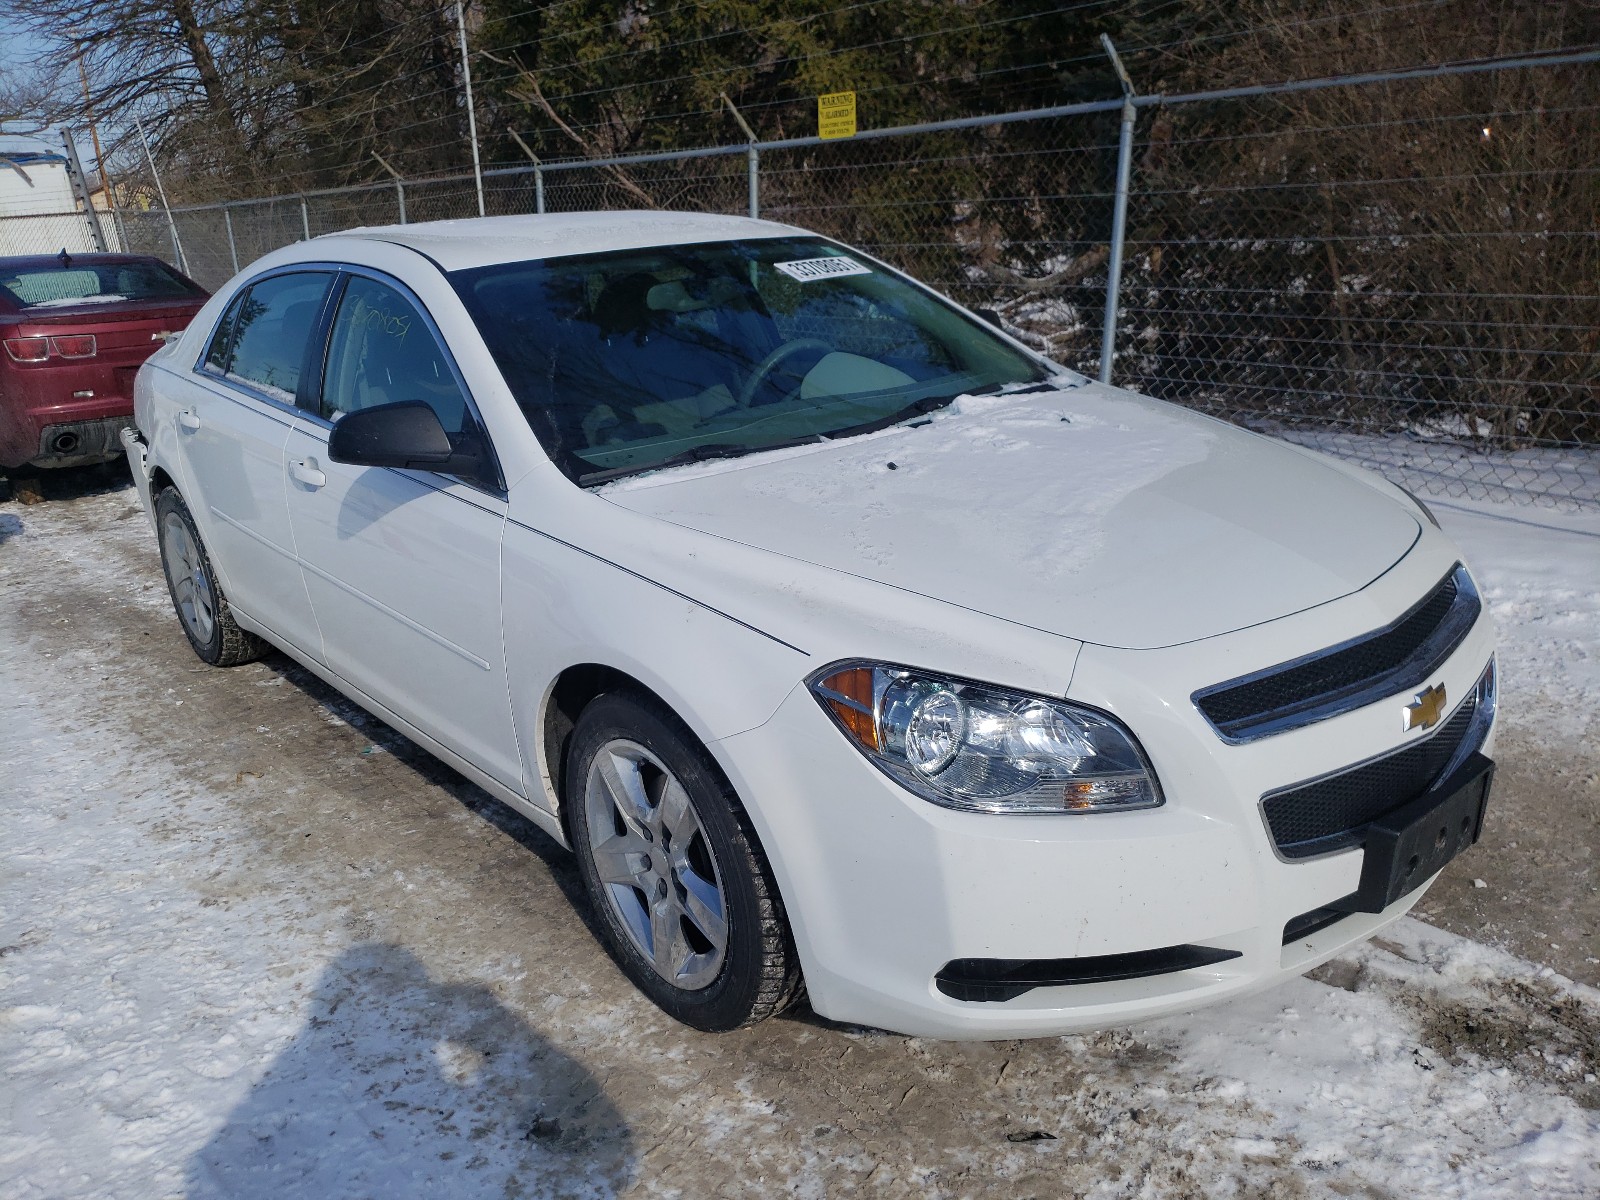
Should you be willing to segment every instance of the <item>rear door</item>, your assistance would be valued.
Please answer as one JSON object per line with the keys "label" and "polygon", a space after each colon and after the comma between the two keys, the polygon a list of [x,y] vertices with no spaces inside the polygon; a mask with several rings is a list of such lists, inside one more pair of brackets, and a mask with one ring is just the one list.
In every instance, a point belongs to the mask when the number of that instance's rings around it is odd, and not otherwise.
{"label": "rear door", "polygon": [[194,371],[178,377],[177,437],[186,481],[185,493],[232,605],[305,653],[321,658],[321,642],[294,549],[288,507],[284,449],[297,415],[296,400],[313,358],[312,342],[334,274],[328,270],[295,268],[256,279],[231,302]]}
{"label": "rear door", "polygon": [[451,435],[485,437],[464,383],[421,303],[395,279],[352,272],[336,296],[320,390],[290,436],[287,448],[290,517],[294,539],[323,638],[329,667],[384,706],[511,788],[522,789],[522,762],[510,715],[500,617],[501,536],[506,514],[505,496],[493,485],[430,473],[334,463],[326,455],[331,425],[349,411],[406,400],[426,400]]}

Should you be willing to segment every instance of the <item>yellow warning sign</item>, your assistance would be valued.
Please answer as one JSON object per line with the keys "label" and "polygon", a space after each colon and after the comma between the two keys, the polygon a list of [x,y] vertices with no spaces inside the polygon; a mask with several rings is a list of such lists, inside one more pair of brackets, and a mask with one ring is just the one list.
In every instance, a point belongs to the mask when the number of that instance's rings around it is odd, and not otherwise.
{"label": "yellow warning sign", "polygon": [[818,136],[824,139],[845,138],[855,136],[857,128],[856,94],[852,91],[821,95],[818,98]]}

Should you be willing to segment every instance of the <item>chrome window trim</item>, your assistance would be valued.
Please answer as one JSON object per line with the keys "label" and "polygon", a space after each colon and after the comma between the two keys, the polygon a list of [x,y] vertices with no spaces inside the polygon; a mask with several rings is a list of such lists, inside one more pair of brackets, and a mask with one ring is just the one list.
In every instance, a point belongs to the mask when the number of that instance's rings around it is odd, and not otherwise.
{"label": "chrome window trim", "polygon": [[1272,789],[1261,796],[1257,804],[1258,813],[1270,847],[1278,861],[1291,865],[1316,862],[1333,856],[1363,849],[1364,842],[1334,847],[1313,855],[1297,857],[1286,856],[1276,842],[1264,806],[1275,797],[1361,769],[1424,745],[1442,733],[1466,705],[1476,705],[1468,726],[1456,751],[1429,783],[1430,788],[1453,772],[1472,754],[1481,750],[1496,716],[1498,691],[1496,659],[1492,653],[1473,688],[1437,726],[1423,736],[1369,757],[1314,776]]}
{"label": "chrome window trim", "polygon": [[[1385,626],[1312,653],[1197,690],[1191,696],[1191,702],[1220,740],[1229,745],[1242,745],[1313,724],[1395,696],[1424,683],[1460,645],[1483,612],[1481,598],[1465,566],[1458,562],[1415,604]],[[1353,649],[1395,630],[1429,602],[1447,581],[1454,581],[1457,590],[1453,603],[1432,633],[1401,663],[1361,683],[1326,694],[1321,700],[1293,706],[1249,720],[1241,730],[1230,735],[1213,722],[1201,706],[1203,701],[1214,694],[1247,685]]]}
{"label": "chrome window trim", "polygon": [[291,417],[300,416],[304,411],[296,405],[288,404],[248,384],[226,378],[211,372],[196,372],[205,377],[207,382],[227,390],[228,399],[238,400],[242,397],[259,403]]}

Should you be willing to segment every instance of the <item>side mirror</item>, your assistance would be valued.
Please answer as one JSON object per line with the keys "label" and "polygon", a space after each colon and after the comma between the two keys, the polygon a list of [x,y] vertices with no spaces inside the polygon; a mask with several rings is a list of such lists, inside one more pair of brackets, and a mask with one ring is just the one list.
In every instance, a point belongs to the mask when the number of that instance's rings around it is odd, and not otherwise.
{"label": "side mirror", "polygon": [[998,329],[1003,329],[1003,323],[998,313],[993,308],[973,308],[972,312],[986,322]]}
{"label": "side mirror", "polygon": [[355,465],[424,470],[473,477],[478,474],[482,460],[475,447],[455,447],[432,408],[423,401],[413,400],[376,406],[346,414],[335,423],[329,437],[328,454],[333,461]]}

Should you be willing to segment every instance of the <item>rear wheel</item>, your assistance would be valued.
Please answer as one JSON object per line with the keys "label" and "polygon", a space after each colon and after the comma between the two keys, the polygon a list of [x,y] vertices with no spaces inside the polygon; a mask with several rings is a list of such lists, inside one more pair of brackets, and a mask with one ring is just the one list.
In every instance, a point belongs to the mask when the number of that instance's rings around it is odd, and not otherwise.
{"label": "rear wheel", "polygon": [[176,489],[168,487],[159,494],[154,507],[163,566],[173,604],[191,646],[202,660],[214,666],[233,666],[258,659],[268,647],[263,640],[237,626],[189,510]]}
{"label": "rear wheel", "polygon": [[613,692],[585,708],[574,729],[564,780],[573,842],[607,949],[636,986],[673,1018],[705,1031],[723,1031],[754,1023],[785,1009],[800,992],[799,970],[776,886],[738,799],[687,729],[664,708],[642,697]]}

